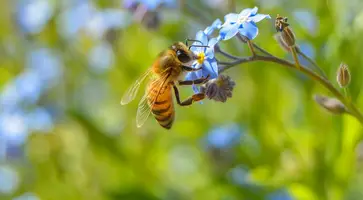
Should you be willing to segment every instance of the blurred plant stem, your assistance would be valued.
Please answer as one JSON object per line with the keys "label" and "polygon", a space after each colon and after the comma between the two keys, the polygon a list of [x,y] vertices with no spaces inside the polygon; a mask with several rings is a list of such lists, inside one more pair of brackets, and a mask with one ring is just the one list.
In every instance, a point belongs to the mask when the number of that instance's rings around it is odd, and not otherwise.
{"label": "blurred plant stem", "polygon": [[[332,83],[326,78],[322,75],[318,74],[301,64],[299,68],[296,67],[295,63],[276,57],[272,55],[255,44],[254,45],[251,41],[251,45],[256,49],[260,50],[264,55],[260,55],[256,54],[249,57],[240,57],[235,59],[231,62],[219,62],[220,66],[219,73],[221,73],[228,69],[240,64],[258,61],[273,62],[289,68],[297,70],[305,74],[314,80],[318,82],[326,88],[338,99],[343,103],[348,110],[348,113],[357,119],[363,126],[363,115],[350,99],[345,95],[341,93],[338,89],[334,87]],[[230,55],[226,56],[227,53],[225,52],[221,55],[225,55],[226,57],[231,58],[235,57]],[[318,68],[320,67],[315,64]],[[243,39],[240,40],[243,41]]]}
{"label": "blurred plant stem", "polygon": [[229,0],[228,3],[228,7],[231,12],[236,12],[236,1],[234,0]]}
{"label": "blurred plant stem", "polygon": [[300,55],[310,63],[325,79],[328,79],[327,75],[325,73],[317,64],[317,63],[303,52],[302,52],[300,48],[296,47],[295,49],[297,53],[298,54]]}

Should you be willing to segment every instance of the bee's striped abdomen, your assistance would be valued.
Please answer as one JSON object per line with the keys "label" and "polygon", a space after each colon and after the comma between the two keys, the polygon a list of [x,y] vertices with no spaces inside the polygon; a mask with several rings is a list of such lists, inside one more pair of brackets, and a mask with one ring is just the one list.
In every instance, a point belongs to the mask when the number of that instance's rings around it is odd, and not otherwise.
{"label": "bee's striped abdomen", "polygon": [[[155,118],[161,126],[167,129],[170,129],[174,121],[174,117],[175,115],[173,103],[172,98],[172,93],[171,86],[169,85],[161,89],[161,90],[154,103],[151,108],[151,110]],[[151,88],[150,95],[149,99],[153,99],[157,93],[159,88]]]}

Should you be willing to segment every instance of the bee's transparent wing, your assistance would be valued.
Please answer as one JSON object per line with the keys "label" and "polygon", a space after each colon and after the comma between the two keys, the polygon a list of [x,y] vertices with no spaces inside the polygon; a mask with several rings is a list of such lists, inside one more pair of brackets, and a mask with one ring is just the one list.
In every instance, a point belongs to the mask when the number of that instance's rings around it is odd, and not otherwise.
{"label": "bee's transparent wing", "polygon": [[147,76],[148,77],[151,73],[151,68],[150,68],[131,85],[126,92],[122,98],[120,103],[123,105],[130,103],[131,101],[135,99],[137,93],[140,87],[140,86]]}
{"label": "bee's transparent wing", "polygon": [[158,92],[157,93],[150,102],[150,104],[148,101],[149,93],[152,91],[147,89],[144,95],[140,101],[138,107],[136,119],[136,123],[137,127],[140,127],[145,123],[151,112],[151,108],[152,108],[159,95],[161,90],[165,85],[167,81],[168,77],[168,74],[165,74],[165,75],[158,79],[154,82],[150,81],[148,86],[149,88],[150,84],[153,84],[153,88],[157,88]]}

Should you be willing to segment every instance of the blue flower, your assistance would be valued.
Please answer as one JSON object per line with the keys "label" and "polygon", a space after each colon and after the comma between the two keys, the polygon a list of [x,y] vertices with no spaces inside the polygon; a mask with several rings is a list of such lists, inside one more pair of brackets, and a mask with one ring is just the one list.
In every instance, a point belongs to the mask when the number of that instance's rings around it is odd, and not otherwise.
{"label": "blue flower", "polygon": [[247,37],[247,38],[251,40],[255,38],[258,34],[258,28],[256,25],[256,23],[266,18],[270,19],[271,17],[269,15],[261,14],[257,14],[258,9],[259,8],[255,7],[253,9],[249,8],[242,10],[239,14],[233,13],[228,14],[224,17],[225,21],[220,31],[220,36],[222,40],[227,40],[235,36],[238,32],[242,35]]}
{"label": "blue flower", "polygon": [[222,149],[231,147],[239,143],[242,135],[242,131],[238,125],[236,124],[229,124],[227,125],[215,128],[210,131],[206,137],[206,140],[208,147]]}
{"label": "blue flower", "polygon": [[16,190],[18,187],[20,182],[19,178],[19,174],[12,168],[10,166],[2,165],[4,166],[0,166],[0,193],[3,194],[7,195],[11,194],[16,191]]}
{"label": "blue flower", "polygon": [[[209,40],[207,34],[203,31],[199,31],[196,35],[196,40],[201,41],[199,42],[194,42],[190,50],[199,57],[192,65],[193,68],[198,68],[202,66],[202,69],[194,72],[189,72],[186,77],[186,80],[193,80],[208,76],[208,74],[210,78],[216,78],[218,75],[218,67],[217,62],[214,55],[214,47],[218,42],[219,40],[217,38],[213,38]],[[195,93],[199,93],[199,89],[196,87],[198,86],[193,85],[193,89]],[[194,45],[206,45],[209,47],[201,47],[193,46]]]}
{"label": "blue flower", "polygon": [[17,21],[20,27],[23,31],[27,33],[36,34],[42,31],[45,26],[51,18],[52,17],[54,12],[53,13],[54,8],[50,2],[41,0],[35,0],[31,1],[21,1],[18,6],[17,19]]}
{"label": "blue flower", "polygon": [[222,28],[221,27],[222,23],[220,19],[216,19],[212,24],[211,26],[207,27],[204,31],[204,33],[208,36],[210,36],[214,31],[214,30]]}
{"label": "blue flower", "polygon": [[124,3],[124,7],[129,9],[133,9],[136,10],[139,4],[145,6],[146,10],[151,11],[155,11],[159,6],[172,7],[176,5],[176,1],[174,0],[125,0]]}
{"label": "blue flower", "polygon": [[267,196],[266,200],[292,200],[294,199],[289,192],[285,189],[282,189],[275,191],[272,193],[268,195]]}
{"label": "blue flower", "polygon": [[24,143],[27,139],[29,135],[29,131],[28,126],[26,119],[25,113],[21,111],[13,111],[15,112],[5,113],[1,113],[0,116],[0,138],[3,138],[9,144],[19,145],[24,144]]}

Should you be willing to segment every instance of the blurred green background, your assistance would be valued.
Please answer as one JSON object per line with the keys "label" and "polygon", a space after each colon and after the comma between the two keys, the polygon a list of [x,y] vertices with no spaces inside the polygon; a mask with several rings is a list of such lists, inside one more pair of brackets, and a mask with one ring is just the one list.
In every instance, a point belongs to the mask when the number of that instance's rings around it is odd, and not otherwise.
{"label": "blurred green background", "polygon": [[[201,0],[171,1],[156,10],[147,9],[142,12],[131,1],[105,0],[2,0],[0,6],[0,199],[33,200],[83,199],[158,200],[210,199],[227,200],[252,199],[287,200],[294,199],[363,199],[363,174],[362,170],[363,148],[358,139],[362,133],[362,125],[352,117],[332,115],[318,106],[311,97],[315,94],[331,95],[326,89],[302,74],[271,63],[256,62],[237,66],[225,72],[237,83],[232,96],[226,103],[207,101],[187,107],[176,106],[176,120],[171,130],[163,130],[151,116],[142,128],[136,128],[135,120],[138,101],[142,95],[142,90],[136,100],[125,107],[118,103],[126,89],[151,65],[157,54],[173,43],[194,37],[196,32],[208,26],[217,18],[223,20],[224,15],[258,5],[260,13],[287,16],[302,50],[317,61],[335,85],[336,73],[339,64],[343,61],[349,65],[352,76],[350,91],[353,100],[363,109],[362,79],[363,17],[363,0],[308,0],[304,1],[276,0]],[[259,36],[253,41],[275,55],[290,59],[273,38],[275,32],[273,19],[259,23]],[[250,56],[249,50],[235,39],[223,43],[222,47],[227,51],[239,56]],[[189,86],[180,90],[183,99],[193,93]],[[145,1],[144,6],[158,1]]]}

